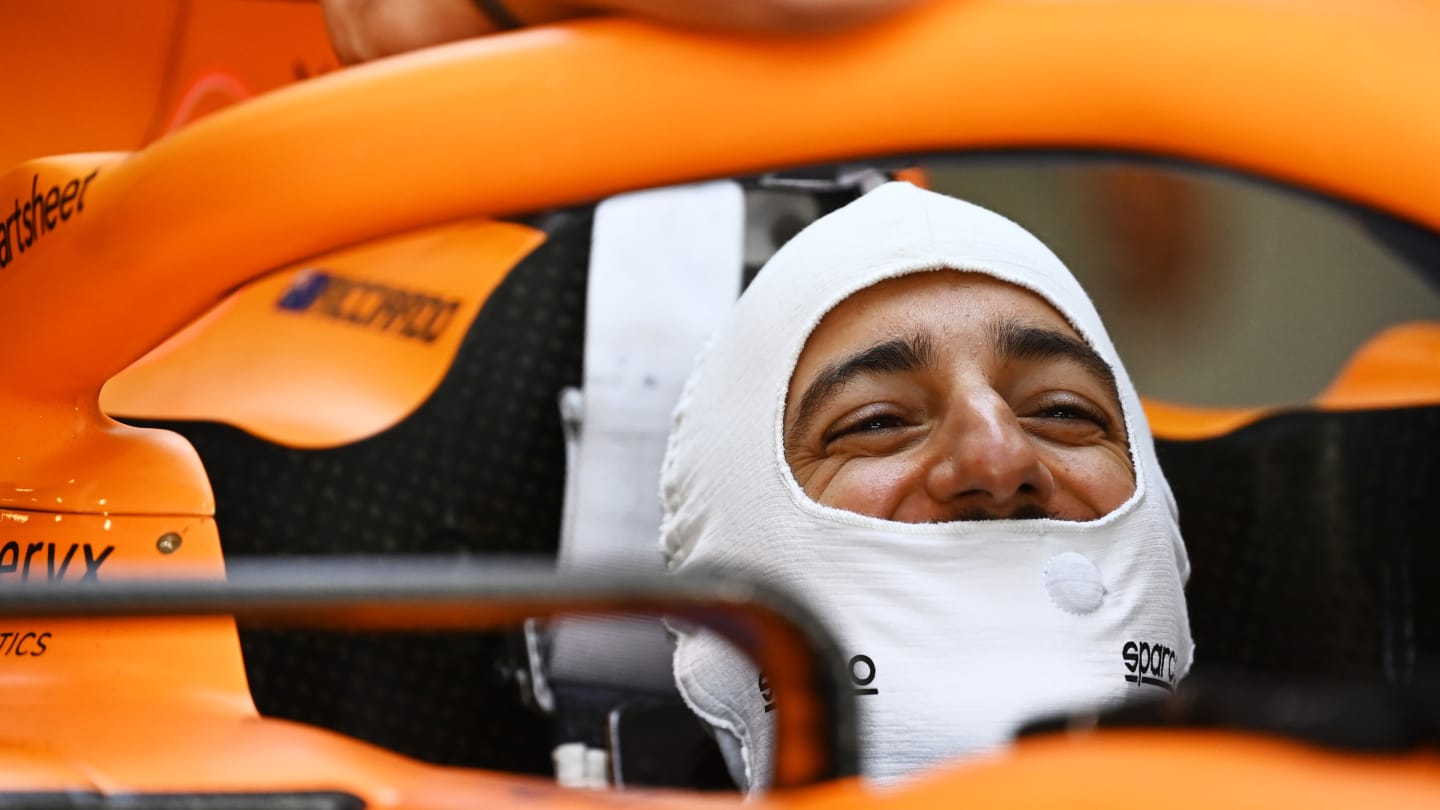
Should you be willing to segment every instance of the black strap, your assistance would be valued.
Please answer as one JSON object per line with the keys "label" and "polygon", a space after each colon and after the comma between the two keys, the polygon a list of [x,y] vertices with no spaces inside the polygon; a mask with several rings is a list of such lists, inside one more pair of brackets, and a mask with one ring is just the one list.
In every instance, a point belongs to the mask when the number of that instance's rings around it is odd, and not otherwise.
{"label": "black strap", "polygon": [[500,0],[474,0],[477,7],[501,30],[512,30],[524,27],[524,23],[519,20]]}

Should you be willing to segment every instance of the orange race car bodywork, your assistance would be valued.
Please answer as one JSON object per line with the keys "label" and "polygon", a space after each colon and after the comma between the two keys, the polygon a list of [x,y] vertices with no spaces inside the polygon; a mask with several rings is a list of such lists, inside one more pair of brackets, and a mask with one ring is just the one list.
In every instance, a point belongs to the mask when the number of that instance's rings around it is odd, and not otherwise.
{"label": "orange race car bodywork", "polygon": [[[806,41],[730,39],[605,18],[508,34],[315,77],[333,67],[316,8],[306,3],[200,2],[117,8],[76,6],[74,62],[117,74],[118,93],[94,103],[89,82],[26,85],[0,146],[10,170],[0,177],[0,290],[3,294],[0,509],[0,583],[65,585],[88,579],[224,577],[211,488],[195,451],[175,434],[120,425],[107,414],[222,420],[289,447],[331,447],[377,433],[412,411],[438,384],[466,328],[506,271],[545,239],[540,231],[504,218],[593,201],[618,192],[801,165],[941,152],[1035,149],[1134,153],[1236,170],[1362,204],[1440,231],[1440,109],[1429,103],[1440,68],[1440,8],[1429,2],[970,2],[940,3],[858,32]],[[317,729],[260,717],[251,702],[230,617],[18,620],[2,635],[7,726],[0,752],[0,793],[342,793],[374,807],[728,805],[738,798],[669,792],[611,794],[564,791],[527,778],[429,766]],[[1091,737],[1033,739],[999,760],[956,766],[880,793],[851,780],[778,792],[759,803],[789,806],[1113,806],[1154,800],[1177,806],[1434,807],[1440,800],[1440,754],[1354,757],[1275,740],[1212,733],[1109,732]],[[1337,407],[1435,402],[1434,353],[1394,370],[1368,364],[1346,380],[1377,374],[1382,384],[1337,385],[1327,402]],[[1156,409],[1157,432],[1200,437],[1255,416]],[[31,38],[8,58],[37,61],[62,30],[63,3],[28,11]],[[273,305],[318,273],[341,279],[306,317]],[[403,305],[381,302],[380,288],[407,291]],[[326,318],[365,326],[336,333]]]}

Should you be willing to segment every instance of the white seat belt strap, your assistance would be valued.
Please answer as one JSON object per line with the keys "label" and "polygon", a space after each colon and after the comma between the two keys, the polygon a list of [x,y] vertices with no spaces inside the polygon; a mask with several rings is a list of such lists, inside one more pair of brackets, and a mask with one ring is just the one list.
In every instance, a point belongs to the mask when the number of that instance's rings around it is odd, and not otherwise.
{"label": "white seat belt strap", "polygon": [[[729,181],[638,192],[607,199],[596,208],[588,282],[584,382],[577,430],[570,430],[574,464],[567,472],[566,504],[558,566],[562,570],[626,573],[663,571],[657,546],[661,516],[658,482],[673,410],[695,358],[716,325],[739,295],[742,272],[745,210],[742,188]],[[671,645],[657,620],[612,621],[568,620],[553,627],[548,668],[551,679],[672,692]],[[573,418],[577,403],[569,393],[568,415]]]}

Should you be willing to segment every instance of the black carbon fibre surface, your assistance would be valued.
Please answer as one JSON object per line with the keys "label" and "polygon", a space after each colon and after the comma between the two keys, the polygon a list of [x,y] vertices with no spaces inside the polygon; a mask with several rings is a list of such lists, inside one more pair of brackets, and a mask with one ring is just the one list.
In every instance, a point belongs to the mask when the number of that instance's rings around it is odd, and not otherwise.
{"label": "black carbon fibre surface", "polygon": [[[402,423],[370,439],[335,449],[297,450],[270,444],[231,427],[208,423],[163,424],[185,435],[199,451],[214,486],[222,548],[229,559],[252,555],[401,554],[556,554],[564,484],[564,446],[557,406],[558,391],[581,380],[585,291],[591,217],[585,212],[558,214],[547,226],[551,238],[509,274],[487,301],[463,343],[452,368],[432,397]],[[261,713],[333,729],[430,762],[537,773],[550,771],[550,720],[528,710],[500,670],[507,657],[507,637],[481,634],[352,634],[242,630],[242,645],[252,692]]]}
{"label": "black carbon fibre surface", "polygon": [[1195,674],[1235,673],[1302,681],[1327,678],[1404,683],[1440,655],[1440,599],[1424,583],[1440,566],[1440,537],[1428,520],[1440,485],[1440,407],[1338,413],[1296,413],[1276,416],[1217,440],[1159,443],[1160,459],[1179,501],[1194,573],[1187,591],[1196,643]]}

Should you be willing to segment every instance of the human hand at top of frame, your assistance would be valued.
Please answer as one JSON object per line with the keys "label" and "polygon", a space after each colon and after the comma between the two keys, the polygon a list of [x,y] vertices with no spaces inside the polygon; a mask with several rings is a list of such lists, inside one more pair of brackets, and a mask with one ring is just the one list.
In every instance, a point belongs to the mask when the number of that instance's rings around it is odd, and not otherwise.
{"label": "human hand at top of frame", "polygon": [[632,14],[667,23],[720,30],[783,34],[815,33],[856,25],[928,0],[733,0],[724,3],[713,0],[321,0],[327,26],[337,55],[345,63],[359,62],[523,25],[538,24],[593,14],[612,13]]}

